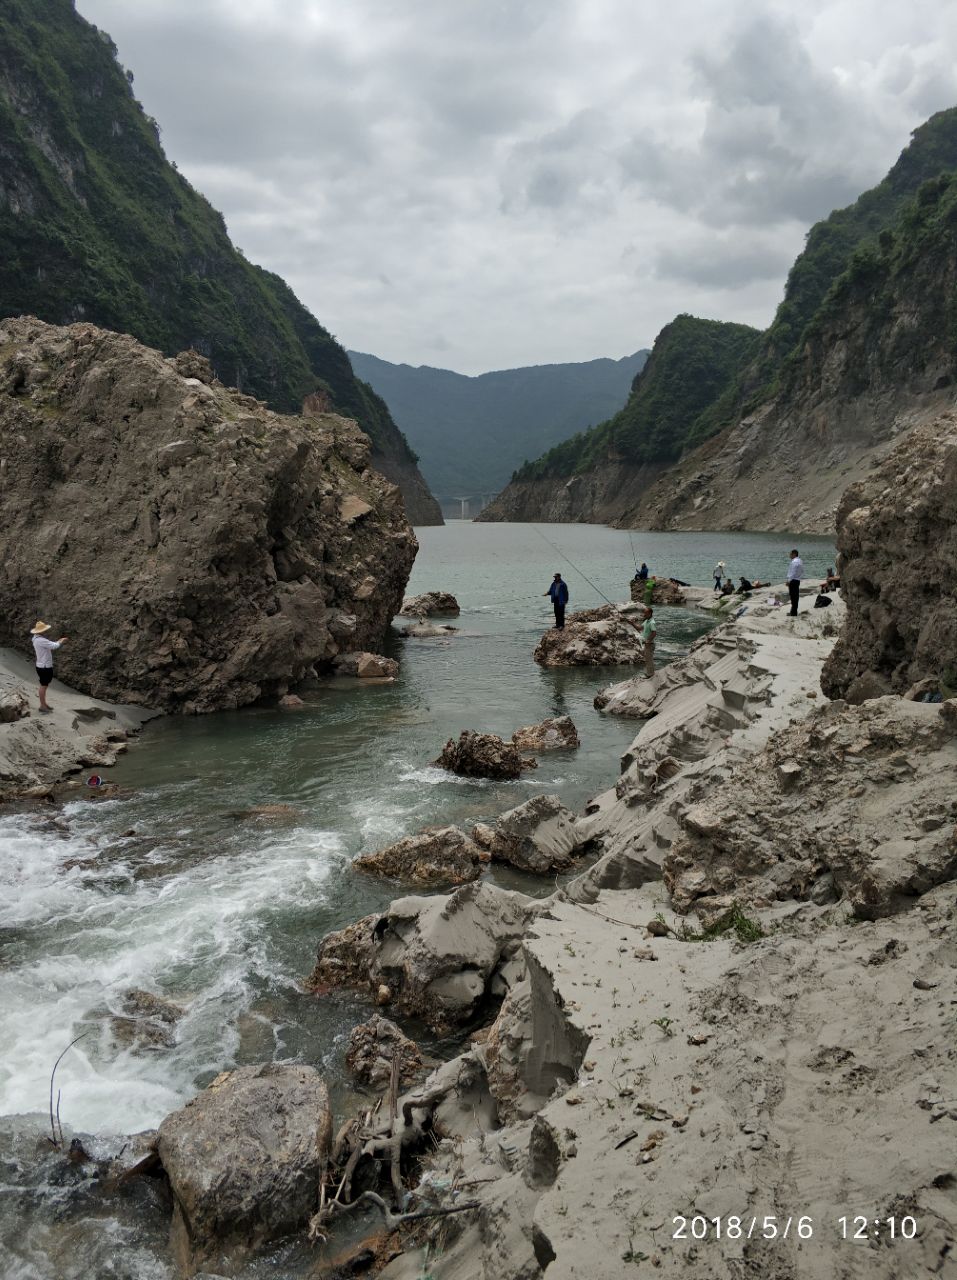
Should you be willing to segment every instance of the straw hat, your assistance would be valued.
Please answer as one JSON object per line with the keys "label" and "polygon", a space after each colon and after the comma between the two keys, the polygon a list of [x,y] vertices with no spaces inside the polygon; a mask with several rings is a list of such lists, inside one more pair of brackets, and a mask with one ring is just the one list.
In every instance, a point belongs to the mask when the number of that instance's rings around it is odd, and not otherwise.
{"label": "straw hat", "polygon": [[45,632],[51,630],[51,625],[39,620],[31,630],[31,634],[37,635]]}

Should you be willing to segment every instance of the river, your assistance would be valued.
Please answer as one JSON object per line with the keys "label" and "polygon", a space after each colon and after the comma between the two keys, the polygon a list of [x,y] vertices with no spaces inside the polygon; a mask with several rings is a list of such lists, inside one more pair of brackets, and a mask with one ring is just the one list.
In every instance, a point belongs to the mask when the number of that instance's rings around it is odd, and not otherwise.
{"label": "river", "polygon": [[[125,789],[121,799],[92,803],[82,795],[58,816],[0,813],[0,1162],[0,1241],[23,1279],[65,1275],[168,1276],[162,1247],[144,1225],[120,1269],[96,1271],[116,1256],[110,1237],[127,1229],[104,1212],[94,1220],[60,1212],[31,1156],[45,1121],[51,1065],[70,1040],[82,1034],[56,1073],[64,1127],[108,1138],[154,1126],[225,1067],[268,1060],[313,1062],[327,1074],[341,1103],[348,1088],[341,1065],[346,1035],[365,1007],[350,998],[317,1000],[300,990],[322,935],[380,907],[402,891],[351,872],[350,858],[429,824],[487,819],[536,793],[558,792],[572,808],[611,784],[636,725],[600,716],[591,705],[597,688],[628,673],[616,669],[542,670],[532,662],[533,646],[552,618],[544,593],[556,569],[569,581],[572,610],[604,602],[587,579],[613,600],[626,598],[635,555],[657,573],[705,584],[718,557],[735,573],[781,581],[792,537],[757,534],[635,533],[600,527],[454,523],[418,531],[421,548],[408,591],[451,590],[463,606],[452,640],[390,639],[402,676],[391,686],[335,681],[308,694],[306,709],[293,713],[266,709],[156,721],[107,776]],[[538,768],[512,784],[455,779],[430,765],[446,739],[466,727],[503,734],[557,713],[572,715],[583,742],[579,752],[543,755]],[[186,1009],[172,1047],[147,1053],[118,1043],[111,1021],[130,987],[156,992]],[[660,608],[657,656],[663,663],[682,653],[710,624],[705,614]],[[822,574],[834,557],[829,538],[800,539],[809,575]],[[244,811],[262,804],[289,806],[273,819],[243,817]],[[552,888],[499,874],[499,882],[539,893]],[[77,1255],[64,1262],[64,1231]]]}

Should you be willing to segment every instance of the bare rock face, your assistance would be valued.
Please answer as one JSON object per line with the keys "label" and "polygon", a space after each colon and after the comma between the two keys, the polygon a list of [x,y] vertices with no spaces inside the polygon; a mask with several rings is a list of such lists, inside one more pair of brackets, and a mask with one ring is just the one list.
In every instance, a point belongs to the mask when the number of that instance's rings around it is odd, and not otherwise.
{"label": "bare rock face", "polygon": [[567,616],[564,629],[553,628],[544,634],[534,652],[534,660],[540,665],[547,667],[586,666],[595,665],[632,665],[643,660],[643,645],[637,627],[625,620],[621,613],[611,605],[579,612]]}
{"label": "bare rock face", "polygon": [[458,616],[460,612],[460,607],[454,595],[450,593],[438,591],[433,591],[405,599],[402,604],[400,612],[406,616],[424,617],[429,616]]}
{"label": "bare rock face", "polygon": [[383,1089],[389,1087],[393,1057],[398,1058],[399,1084],[405,1088],[425,1072],[426,1068],[422,1055],[412,1040],[404,1034],[396,1024],[376,1013],[366,1022],[355,1027],[350,1034],[346,1063],[359,1083]]}
{"label": "bare rock face", "polygon": [[506,780],[518,778],[524,768],[534,767],[534,762],[524,761],[514,743],[507,743],[496,735],[464,730],[457,741],[449,739],[434,764],[462,776]]}
{"label": "bare rock face", "polygon": [[175,1205],[174,1235],[179,1235],[180,1252],[194,1264],[222,1249],[252,1247],[303,1224],[316,1207],[319,1184],[330,1152],[332,1117],[326,1086],[313,1067],[269,1064],[221,1073],[199,1096],[161,1122],[156,1146],[173,1193]]}
{"label": "bare rock face", "polygon": [[353,652],[338,656],[334,663],[334,669],[338,675],[352,676],[361,679],[395,679],[399,672],[399,664],[394,660],[377,654],[364,652]]}
{"label": "bare rock face", "polygon": [[396,489],[370,468],[370,442],[353,422],[339,417],[285,418],[215,381],[195,356],[170,360],[129,338],[82,324],[59,328],[28,318],[0,321],[0,449],[5,465],[0,501],[0,642],[26,650],[30,625],[41,615],[71,639],[58,656],[58,674],[85,693],[177,711],[203,712],[281,696],[341,652],[377,647],[399,605],[417,545]]}
{"label": "bare rock face", "polygon": [[[630,597],[633,602],[639,604],[682,606],[687,602],[680,587],[667,579],[649,579],[645,581],[631,580],[630,587]],[[648,583],[652,584],[649,600]]]}
{"label": "bare rock face", "polygon": [[461,887],[448,896],[408,897],[394,901],[382,916],[371,916],[323,939],[308,985],[319,993],[332,987],[357,987],[379,999],[382,988],[386,989],[381,1001],[402,1015],[419,1017],[440,1033],[469,1021],[490,1000],[502,998],[524,970],[519,950],[527,923],[544,908],[539,902],[482,882]]}
{"label": "bare rock face", "polygon": [[544,751],[562,749],[574,749],[580,747],[580,741],[576,727],[569,716],[548,718],[535,725],[522,727],[512,734],[512,742],[520,750]]}
{"label": "bare rock face", "polygon": [[462,831],[453,826],[426,830],[404,838],[378,851],[356,857],[352,863],[356,869],[367,873],[387,877],[421,887],[447,886],[468,883],[478,878],[488,855]]}
{"label": "bare rock face", "polygon": [[861,701],[890,691],[902,693],[921,678],[932,677],[953,686],[957,678],[957,414],[949,412],[910,433],[862,482],[848,489],[838,509],[837,532],[842,588],[849,609],[844,631],[824,669],[821,686],[828,695]]}
{"label": "bare rock face", "polygon": [[873,919],[903,911],[929,889],[957,875],[957,807],[952,782],[957,764],[957,721],[936,706],[887,697],[856,707],[836,701],[778,735],[760,755],[734,772],[716,797],[703,797],[680,815],[681,830],[663,859],[663,877],[677,911],[694,909],[712,918],[736,902],[762,907],[783,899],[811,900],[819,904],[844,900],[857,918]]}
{"label": "bare rock face", "polygon": [[482,840],[493,860],[507,863],[519,869],[537,874],[565,871],[574,865],[576,855],[582,852],[585,842],[576,829],[574,814],[563,805],[556,794],[535,797],[501,815],[492,828],[480,826],[473,833]]}

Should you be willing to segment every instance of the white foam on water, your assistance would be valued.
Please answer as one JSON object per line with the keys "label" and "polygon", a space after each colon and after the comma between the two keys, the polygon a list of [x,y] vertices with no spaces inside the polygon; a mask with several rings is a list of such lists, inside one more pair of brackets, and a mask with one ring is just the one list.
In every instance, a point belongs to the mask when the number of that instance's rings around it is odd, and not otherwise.
{"label": "white foam on water", "polygon": [[[72,859],[90,859],[98,851],[87,839],[50,834],[26,818],[0,817],[0,928],[6,932],[7,957],[0,968],[0,1114],[46,1111],[52,1064],[73,1037],[86,1030],[87,1034],[64,1058],[57,1072],[62,1116],[72,1127],[100,1133],[124,1133],[149,1127],[194,1094],[196,1075],[228,1065],[237,1045],[236,1019],[252,999],[251,985],[261,978],[287,984],[289,975],[273,972],[266,916],[325,899],[324,881],[343,862],[342,840],[333,832],[302,829],[266,834],[252,847],[216,851],[170,876],[135,879],[130,865],[107,860],[93,868],[63,867]],[[187,1007],[173,1048],[150,1054],[117,1048],[111,1034],[108,1011],[120,1012],[123,994],[132,986],[153,991]]]}

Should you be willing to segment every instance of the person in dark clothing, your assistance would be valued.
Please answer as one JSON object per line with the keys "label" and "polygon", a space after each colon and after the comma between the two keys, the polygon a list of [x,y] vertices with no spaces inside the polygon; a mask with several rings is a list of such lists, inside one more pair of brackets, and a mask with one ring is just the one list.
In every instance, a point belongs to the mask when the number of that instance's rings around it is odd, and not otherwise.
{"label": "person in dark clothing", "polygon": [[556,573],[552,583],[545,595],[551,597],[555,616],[555,627],[559,629],[565,628],[565,610],[569,597],[568,588],[560,573]]}
{"label": "person in dark clothing", "polygon": [[647,579],[649,575],[649,571],[645,562],[642,562],[640,567],[636,574],[636,579],[641,580]]}
{"label": "person in dark clothing", "polygon": [[789,616],[797,616],[799,611],[800,584],[804,576],[804,566],[797,549],[792,549],[790,553],[790,561],[786,577],[786,581],[789,594],[790,604]]}
{"label": "person in dark clothing", "polygon": [[738,593],[744,594],[754,590],[754,584],[744,576],[741,576],[738,589]]}

